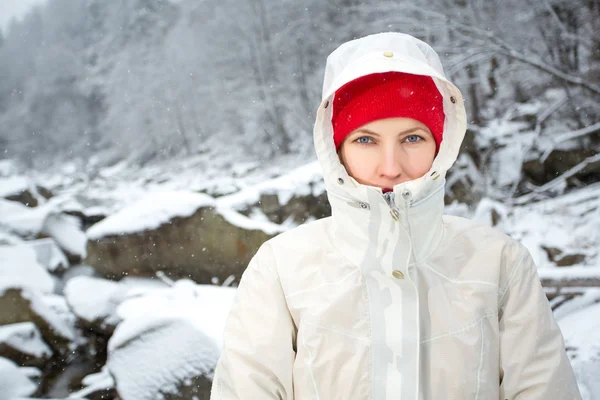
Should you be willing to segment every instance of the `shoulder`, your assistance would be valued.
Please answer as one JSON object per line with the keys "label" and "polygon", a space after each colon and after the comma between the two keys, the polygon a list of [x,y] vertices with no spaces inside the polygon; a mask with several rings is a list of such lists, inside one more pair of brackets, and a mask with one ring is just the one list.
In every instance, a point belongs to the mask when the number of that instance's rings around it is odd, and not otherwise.
{"label": "shoulder", "polygon": [[285,251],[304,252],[313,250],[317,247],[323,245],[325,239],[327,239],[327,230],[329,229],[331,217],[328,217],[304,224],[290,230],[282,233],[266,242],[276,252]]}
{"label": "shoulder", "polygon": [[255,255],[253,260],[257,263],[265,263],[278,270],[278,265],[301,261],[318,253],[327,248],[330,242],[328,233],[331,217],[330,217],[304,224],[284,232],[264,242]]}
{"label": "shoulder", "polygon": [[444,226],[446,230],[447,245],[456,248],[470,249],[473,253],[477,253],[495,260],[499,260],[503,266],[509,266],[520,262],[524,258],[529,256],[528,250],[518,241],[498,229],[489,226],[482,223],[464,218],[452,216],[444,216]]}

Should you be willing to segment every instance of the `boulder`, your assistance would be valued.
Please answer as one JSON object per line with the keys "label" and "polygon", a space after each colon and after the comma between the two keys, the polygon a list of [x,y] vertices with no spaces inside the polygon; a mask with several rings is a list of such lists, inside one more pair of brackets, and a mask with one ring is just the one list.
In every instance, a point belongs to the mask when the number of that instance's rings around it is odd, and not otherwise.
{"label": "boulder", "polygon": [[119,279],[127,275],[141,276],[155,275],[159,270],[173,278],[190,278],[197,282],[209,283],[215,278],[222,281],[233,275],[239,279],[251,258],[263,242],[273,236],[274,232],[266,232],[247,218],[231,210],[221,210],[214,206],[214,201],[208,196],[195,193],[170,193],[150,194],[146,198],[91,227],[87,232],[88,239],[86,263],[94,267],[99,274],[112,279]]}
{"label": "boulder", "polygon": [[33,395],[37,389],[36,385],[29,379],[29,374],[26,368],[21,368],[13,362],[0,356],[0,393],[1,399],[14,399]]}
{"label": "boulder", "polygon": [[260,195],[259,206],[261,210],[268,218],[272,223],[281,224],[287,221],[293,222],[296,226],[304,223],[311,219],[320,219],[331,215],[331,208],[325,191],[320,194],[315,196],[311,194],[305,195],[294,195],[285,204],[281,204],[278,194],[264,193]]}
{"label": "boulder", "polygon": [[[146,326],[144,330],[133,335],[121,335],[118,330],[132,329],[119,326],[109,345],[108,369],[114,378],[119,398],[123,400],[168,400],[209,399],[211,385],[215,367],[219,356],[219,350],[214,342],[190,322],[184,319],[175,318],[154,321]],[[138,368],[141,364],[145,368]]]}
{"label": "boulder", "polygon": [[[523,172],[527,180],[536,185],[540,186],[556,178],[583,161],[587,158],[598,154],[592,149],[574,149],[570,150],[553,150],[543,162],[537,158],[523,163]],[[600,162],[595,162],[588,165],[578,173],[567,181],[572,183],[574,178],[587,184],[589,184],[600,181]]]}
{"label": "boulder", "polygon": [[53,238],[55,242],[64,252],[70,264],[80,263],[85,256],[85,251],[87,238],[81,227],[82,224],[80,219],[74,216],[63,213],[50,213],[45,220],[42,229],[43,232]]}
{"label": "boulder", "polygon": [[33,322],[38,328],[45,342],[58,354],[64,355],[73,350],[76,334],[72,326],[67,323],[54,309],[44,302],[43,297],[38,293],[24,289],[13,289],[6,289],[0,297],[0,322],[3,324],[12,324],[22,322]]}
{"label": "boulder", "polygon": [[31,322],[24,322],[15,324],[0,326],[0,357],[5,357],[12,360],[21,366],[43,367],[48,360],[52,357],[53,353],[49,346],[44,342],[36,325]]}
{"label": "boulder", "polygon": [[64,293],[69,307],[78,319],[77,324],[82,328],[91,330],[96,333],[107,336],[111,335],[120,320],[116,313],[116,309],[126,295],[127,288],[119,283],[99,278],[82,276],[78,276],[69,280],[64,289]]}

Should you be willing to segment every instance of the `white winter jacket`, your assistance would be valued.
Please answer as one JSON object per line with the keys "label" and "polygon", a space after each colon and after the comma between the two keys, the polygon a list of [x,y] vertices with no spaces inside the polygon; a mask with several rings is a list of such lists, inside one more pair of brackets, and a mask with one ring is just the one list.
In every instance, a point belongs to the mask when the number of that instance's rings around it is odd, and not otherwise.
{"label": "white winter jacket", "polygon": [[[224,332],[224,345],[214,378],[211,399],[384,400],[464,400],[468,399],[571,400],[581,399],[563,340],[541,286],[534,263],[525,247],[496,230],[458,217],[443,216],[444,176],[456,158],[467,126],[462,94],[444,75],[438,55],[425,43],[405,34],[385,33],[354,40],[341,46],[328,57],[322,98],[314,130],[314,140],[332,209],[332,217],[304,225],[266,241],[255,256],[243,276]],[[344,84],[365,74],[394,71],[432,76],[442,96],[446,118],[443,143],[430,171],[424,177],[394,186],[392,195],[384,196],[380,189],[356,183],[341,165],[334,146],[331,119],[333,93]]]}

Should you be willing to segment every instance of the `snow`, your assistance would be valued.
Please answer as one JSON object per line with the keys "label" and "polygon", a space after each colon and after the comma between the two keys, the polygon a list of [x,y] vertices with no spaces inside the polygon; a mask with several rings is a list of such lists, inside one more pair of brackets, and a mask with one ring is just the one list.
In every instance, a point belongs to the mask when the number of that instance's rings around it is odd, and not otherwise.
{"label": "snow", "polygon": [[68,253],[74,255],[78,256],[82,259],[84,259],[86,255],[86,248],[87,238],[85,234],[82,230],[80,221],[78,218],[65,214],[59,213],[61,214],[51,213],[46,219],[42,228],[44,232],[52,236],[58,245]]}
{"label": "snow", "polygon": [[77,392],[73,393],[69,395],[68,399],[86,399],[88,395],[101,390],[114,387],[115,383],[113,378],[110,374],[107,367],[105,365],[100,372],[93,374],[87,376],[83,378],[82,383],[85,387]]}
{"label": "snow", "polygon": [[156,320],[151,329],[142,332],[123,347],[112,351],[109,357],[107,365],[116,382],[116,387],[121,398],[125,400],[160,400],[171,398],[170,394],[181,393],[182,386],[190,386],[194,384],[195,378],[202,377],[210,381],[219,356],[219,351],[214,343],[188,320],[176,318]]}
{"label": "snow", "polygon": [[42,358],[46,359],[51,357],[53,353],[49,346],[44,342],[36,325],[31,322],[25,322],[1,326],[0,327],[0,343],[4,343],[20,352],[36,358]]}
{"label": "snow", "polygon": [[41,239],[23,242],[14,248],[24,247],[33,249],[36,255],[36,259],[38,263],[46,268],[50,272],[54,272],[68,267],[69,263],[65,256],[52,238]]}
{"label": "snow", "polygon": [[125,296],[127,290],[125,286],[116,282],[98,278],[83,276],[78,276],[69,280],[64,289],[64,294],[69,305],[73,312],[79,317],[89,322],[100,322],[114,326],[120,321],[116,314],[116,309]]}
{"label": "snow", "polygon": [[36,391],[36,386],[29,379],[27,374],[13,362],[0,356],[0,394],[3,396],[2,399],[10,400],[16,397],[24,396],[28,396],[32,394]]}
{"label": "snow", "polygon": [[600,201],[600,184],[595,184],[566,195],[529,204],[513,206],[498,227],[523,244],[531,253],[534,260],[540,269],[555,267],[554,263],[550,261],[544,248],[557,248],[565,254],[580,254],[585,255],[585,261],[583,266],[600,266],[600,250],[598,246],[600,242],[600,209],[598,205]]}
{"label": "snow", "polygon": [[12,288],[27,288],[44,293],[48,293],[54,291],[55,283],[52,277],[43,266],[38,263],[35,251],[29,247],[21,246],[0,246],[0,296],[6,290]]}
{"label": "snow", "polygon": [[4,227],[10,231],[24,237],[34,237],[41,231],[45,220],[50,210],[48,207],[40,206],[33,208],[25,206],[18,202],[0,199],[0,227]]}
{"label": "snow", "polygon": [[43,320],[47,322],[52,330],[62,338],[67,339],[73,345],[76,338],[76,333],[72,325],[69,324],[60,314],[56,312],[44,297],[34,293],[25,291],[21,294],[30,301],[31,308],[34,313],[40,316]]}
{"label": "snow", "polygon": [[12,177],[0,178],[0,197],[4,198],[13,195],[17,195],[29,189],[30,185],[29,181],[26,177],[22,176],[10,176]]}
{"label": "snow", "polygon": [[246,187],[236,193],[218,198],[218,205],[237,209],[246,208],[250,205],[258,203],[262,194],[277,194],[280,204],[286,204],[293,196],[320,195],[325,189],[322,180],[322,169],[317,161],[298,167],[287,173],[273,179],[267,180],[258,184]]}
{"label": "snow", "polygon": [[282,232],[286,230],[283,226],[271,222],[267,220],[256,220],[245,216],[232,209],[224,207],[218,207],[216,210],[220,215],[224,217],[226,221],[233,225],[246,230],[260,230],[269,235],[274,235]]}
{"label": "snow", "polygon": [[118,390],[124,399],[148,400],[163,399],[166,393],[175,393],[192,378],[200,376],[211,377],[222,347],[222,334],[227,316],[235,295],[235,289],[206,285],[198,285],[188,280],[182,280],[174,283],[173,287],[149,290],[126,300],[119,306],[117,311],[122,320],[109,342],[109,351],[108,368],[115,378]]}
{"label": "snow", "polygon": [[600,330],[600,302],[598,302],[598,293],[595,293],[596,298],[596,302],[578,310],[573,310],[558,320],[571,360],[583,398],[589,400],[595,400],[599,398],[600,390],[600,337],[597,335]]}
{"label": "snow", "polygon": [[210,196],[198,193],[178,191],[170,192],[149,192],[140,200],[105,219],[91,227],[87,232],[88,239],[95,240],[108,236],[140,232],[157,228],[161,225],[167,223],[176,217],[189,217],[201,207],[209,207],[214,205],[214,201]]}
{"label": "snow", "polygon": [[117,328],[109,343],[109,352],[154,326],[161,324],[163,319],[181,318],[190,321],[200,331],[205,333],[220,349],[222,345],[222,333],[227,315],[233,303],[235,292],[234,288],[205,285],[198,285],[188,280],[181,280],[174,283],[173,287],[149,290],[126,300],[118,307],[117,314],[123,320]]}

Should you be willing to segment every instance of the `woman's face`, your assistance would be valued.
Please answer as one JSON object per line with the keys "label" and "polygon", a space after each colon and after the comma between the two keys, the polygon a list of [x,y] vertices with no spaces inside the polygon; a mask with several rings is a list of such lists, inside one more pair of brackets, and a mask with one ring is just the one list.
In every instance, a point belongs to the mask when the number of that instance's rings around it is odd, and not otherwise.
{"label": "woman's face", "polygon": [[356,129],[347,136],[338,151],[342,163],[350,175],[359,183],[384,189],[390,189],[397,184],[422,177],[431,168],[436,152],[436,144],[432,134],[425,124],[410,118],[389,118],[371,122]]}

